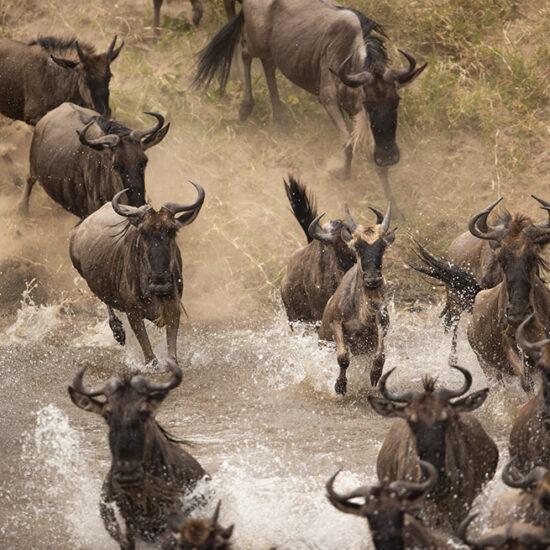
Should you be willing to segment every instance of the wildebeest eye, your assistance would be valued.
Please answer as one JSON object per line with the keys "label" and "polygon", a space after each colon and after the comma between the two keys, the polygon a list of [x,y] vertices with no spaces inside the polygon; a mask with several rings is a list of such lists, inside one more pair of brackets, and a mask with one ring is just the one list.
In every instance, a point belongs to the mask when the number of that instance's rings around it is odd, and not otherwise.
{"label": "wildebeest eye", "polygon": [[102,415],[107,422],[109,422],[112,416],[112,412],[109,410],[104,410]]}
{"label": "wildebeest eye", "polygon": [[144,407],[139,410],[139,415],[141,419],[142,420],[146,420],[151,414],[151,412],[149,408],[148,407]]}

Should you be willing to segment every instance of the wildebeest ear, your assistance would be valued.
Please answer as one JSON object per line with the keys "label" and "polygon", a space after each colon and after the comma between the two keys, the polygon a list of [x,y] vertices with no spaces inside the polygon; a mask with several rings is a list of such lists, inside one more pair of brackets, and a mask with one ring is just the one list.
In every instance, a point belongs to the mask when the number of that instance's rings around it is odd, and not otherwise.
{"label": "wildebeest ear", "polygon": [[487,397],[490,388],[485,388],[485,389],[472,393],[469,395],[456,401],[451,404],[453,408],[456,412],[469,412],[474,410],[478,408],[483,404]]}
{"label": "wildebeest ear", "polygon": [[60,58],[50,55],[50,58],[58,65],[64,68],[72,69],[76,67],[78,64],[78,62],[62,58]]}
{"label": "wildebeest ear", "polygon": [[220,537],[225,540],[228,540],[231,536],[233,532],[234,528],[234,524],[232,524],[232,525],[220,532]]}
{"label": "wildebeest ear", "polygon": [[395,232],[397,228],[395,228],[384,235],[384,241],[387,246],[391,245],[394,242],[395,238]]}
{"label": "wildebeest ear", "polygon": [[377,397],[370,395],[372,396],[368,396],[368,400],[374,410],[379,414],[383,416],[390,417],[398,417],[405,418],[405,410],[408,405],[401,406],[396,404],[391,401],[384,398]]}
{"label": "wildebeest ear", "polygon": [[170,122],[165,127],[154,133],[143,140],[142,142],[144,150],[146,150],[151,147],[158,144],[163,140],[167,133],[170,127]]}
{"label": "wildebeest ear", "polygon": [[158,408],[163,401],[167,396],[168,395],[168,391],[157,391],[149,394],[147,398],[148,403],[155,409]]}
{"label": "wildebeest ear", "polygon": [[74,389],[71,385],[68,389],[71,399],[75,405],[84,410],[98,414],[102,414],[103,408],[103,404],[99,401],[83,394]]}

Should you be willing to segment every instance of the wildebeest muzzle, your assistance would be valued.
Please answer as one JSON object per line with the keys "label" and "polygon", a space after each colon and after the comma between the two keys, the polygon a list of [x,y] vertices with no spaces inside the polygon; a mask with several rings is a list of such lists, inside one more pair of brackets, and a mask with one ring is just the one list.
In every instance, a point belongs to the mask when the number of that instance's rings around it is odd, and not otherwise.
{"label": "wildebeest muzzle", "polygon": [[149,289],[152,294],[159,297],[171,295],[173,288],[173,277],[171,273],[152,273],[149,279]]}
{"label": "wildebeest muzzle", "polygon": [[139,486],[143,484],[145,477],[144,469],[141,463],[142,462],[128,461],[121,460],[116,462],[113,472],[112,479],[118,484],[125,487],[130,487]]}

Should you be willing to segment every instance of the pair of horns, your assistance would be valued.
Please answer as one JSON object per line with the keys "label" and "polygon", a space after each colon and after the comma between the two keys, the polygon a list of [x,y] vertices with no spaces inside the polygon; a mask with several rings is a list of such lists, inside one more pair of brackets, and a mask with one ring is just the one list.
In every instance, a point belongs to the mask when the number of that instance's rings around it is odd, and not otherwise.
{"label": "pair of horns", "polygon": [[[115,50],[114,48],[117,40],[117,35],[115,34],[113,39],[109,47],[105,53],[106,56],[109,60],[111,62],[115,60],[119,54],[124,45],[123,41],[120,46]],[[87,60],[88,56],[82,51],[78,42],[79,41],[75,41],[75,46],[80,62],[83,63]]]}
{"label": "pair of horns", "polygon": [[466,518],[461,524],[457,532],[458,537],[470,547],[474,549],[489,548],[502,548],[506,544],[513,541],[518,542],[526,547],[542,546],[550,544],[550,538],[544,528],[538,527],[533,525],[518,523],[512,523],[508,525],[504,525],[494,530],[477,541],[473,541],[468,538],[467,531],[469,526],[480,513],[474,513]]}
{"label": "pair of horns", "polygon": [[[176,218],[178,222],[184,225],[191,223],[197,216],[201,208],[205,198],[205,190],[199,185],[189,180],[191,184],[195,187],[198,193],[198,198],[194,203],[187,205],[183,205],[171,202],[165,203],[162,207],[174,216],[181,212],[185,213]],[[132,220],[140,221],[152,206],[146,205],[139,207],[118,204],[121,196],[127,192],[129,188],[126,188],[116,194],[111,201],[112,205],[114,211],[121,216],[126,217]]]}
{"label": "pair of horns", "polygon": [[[418,76],[426,67],[427,63],[416,69],[416,61],[412,56],[401,50],[397,50],[407,59],[409,66],[407,69],[386,69],[383,75],[383,80],[388,83],[406,84]],[[346,68],[353,55],[351,53],[341,64],[337,72],[331,70],[346,86],[354,88],[361,86],[371,86],[375,83],[376,79],[375,75],[369,71],[364,71],[354,74],[348,74]]]}
{"label": "pair of horns", "polygon": [[[502,227],[496,226],[492,227],[488,225],[487,219],[492,210],[504,199],[501,197],[491,204],[484,210],[474,215],[470,220],[468,226],[470,233],[478,238],[486,240],[494,240],[499,241],[502,236]],[[548,217],[546,221],[537,223],[527,228],[534,242],[537,244],[547,240],[550,236],[550,203],[533,195],[530,196],[540,203],[542,209],[547,211]]]}
{"label": "pair of horns", "polygon": [[[85,145],[95,149],[112,148],[117,146],[120,141],[120,136],[116,134],[108,134],[95,138],[88,138],[86,134],[90,127],[96,122],[98,117],[94,117],[79,131],[77,130],[80,142]],[[140,143],[143,138],[148,138],[146,142],[160,130],[164,124],[164,117],[158,113],[152,112],[145,112],[143,113],[154,117],[158,120],[154,125],[146,129],[140,130],[132,130],[129,135],[132,140],[138,143]]]}
{"label": "pair of horns", "polygon": [[548,472],[547,468],[540,466],[533,469],[525,476],[516,479],[511,476],[511,468],[516,461],[517,457],[513,457],[505,466],[502,472],[502,479],[505,484],[513,488],[518,488],[527,491],[529,490],[546,476]]}
{"label": "pair of horns", "polygon": [[[389,400],[404,403],[411,403],[416,397],[420,396],[420,392],[414,390],[401,394],[394,394],[389,392],[386,387],[386,381],[395,369],[394,367],[382,376],[379,382],[379,390],[382,396]],[[463,395],[470,389],[472,382],[472,376],[468,369],[457,365],[449,365],[453,368],[461,372],[464,377],[464,382],[462,387],[457,390],[441,389],[437,391],[438,396],[445,400],[449,400]]]}
{"label": "pair of horns", "polygon": [[[161,383],[150,380],[140,375],[133,376],[130,382],[131,386],[139,393],[144,394],[152,394],[162,392],[166,392],[178,386],[182,380],[182,373],[181,369],[177,363],[170,359],[166,359],[166,364],[171,372],[171,376],[168,382]],[[83,366],[75,376],[72,385],[73,389],[82,394],[90,398],[102,395],[108,397],[114,393],[122,386],[122,382],[117,378],[113,378],[105,384],[100,389],[91,390],[84,388],[83,379],[87,366]]]}
{"label": "pair of horns", "polygon": [[[330,502],[341,511],[358,515],[362,515],[361,511],[362,505],[348,501],[361,496],[367,502],[375,486],[362,486],[346,494],[338,494],[334,489],[334,482],[341,470],[338,470],[326,483],[327,496]],[[424,493],[428,491],[435,486],[438,478],[438,474],[436,468],[430,463],[425,461],[419,460],[419,464],[423,473],[425,476],[425,480],[420,482],[404,481],[394,481],[388,485],[389,489],[397,494],[399,498],[405,498],[409,495],[416,495]]]}

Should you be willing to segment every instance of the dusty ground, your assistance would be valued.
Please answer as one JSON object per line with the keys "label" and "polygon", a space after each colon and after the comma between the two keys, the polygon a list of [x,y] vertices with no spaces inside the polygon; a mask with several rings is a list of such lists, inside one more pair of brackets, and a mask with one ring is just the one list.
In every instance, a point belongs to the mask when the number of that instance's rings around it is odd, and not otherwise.
{"label": "dusty ground", "polygon": [[[143,111],[152,110],[164,113],[173,126],[163,144],[149,151],[147,190],[153,205],[193,197],[187,178],[199,182],[207,191],[207,201],[196,223],[182,230],[179,239],[185,260],[185,305],[193,319],[243,317],[277,300],[277,286],[290,253],[306,241],[289,211],[281,180],[290,172],[311,186],[317,196],[320,211],[327,210],[327,217],[343,217],[343,203],[348,202],[356,219],[372,220],[367,204],[385,210],[386,202],[368,150],[358,155],[350,182],[336,181],[327,170],[342,161],[336,132],[318,101],[279,76],[280,91],[287,108],[288,127],[282,129],[272,123],[266,88],[258,61],[254,63],[255,111],[245,124],[236,119],[242,89],[236,76],[221,99],[213,88],[208,94],[190,89],[195,55],[225,21],[220,0],[206,1],[204,18],[198,30],[190,26],[190,3],[173,0],[163,7],[163,31],[157,43],[152,40],[152,2],[148,0],[77,2],[73,0],[1,0],[0,5],[0,35],[26,40],[41,34],[74,35],[105,49],[115,32],[126,44],[113,69],[111,104],[115,116],[132,127],[148,124]],[[375,2],[358,0],[350,3],[384,23],[388,20],[389,52],[398,63],[397,46],[430,63],[423,75],[402,93],[398,139],[403,158],[390,172],[391,186],[405,218],[398,221],[398,238],[387,254],[385,271],[390,293],[402,305],[435,297],[433,287],[406,267],[404,259],[410,258],[409,233],[442,253],[455,236],[464,230],[471,215],[502,194],[507,208],[541,216],[530,193],[549,199],[550,135],[548,108],[548,69],[539,31],[550,27],[548,2],[536,1],[520,6],[507,1],[497,10],[495,2]],[[22,219],[16,211],[21,182],[26,176],[30,132],[24,124],[1,119],[0,128],[0,261],[19,258],[41,267],[45,292],[77,299],[88,292],[69,262],[66,237],[76,219],[54,204],[37,185],[31,199],[30,218]],[[517,83],[517,99],[507,87],[499,91],[494,82]],[[492,68],[491,63],[493,52],[500,64]]]}

